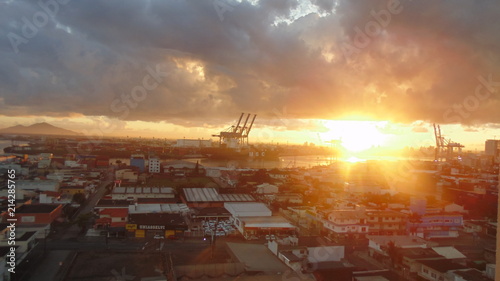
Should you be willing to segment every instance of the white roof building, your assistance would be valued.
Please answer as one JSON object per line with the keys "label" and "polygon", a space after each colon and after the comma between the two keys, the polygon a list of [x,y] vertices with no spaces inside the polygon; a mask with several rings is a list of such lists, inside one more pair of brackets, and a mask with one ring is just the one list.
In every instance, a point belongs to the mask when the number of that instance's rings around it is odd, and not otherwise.
{"label": "white roof building", "polygon": [[262,183],[264,184],[257,185],[256,193],[261,194],[274,194],[278,193],[278,187],[275,185],[274,185],[267,183]]}
{"label": "white roof building", "polygon": [[248,194],[219,194],[216,189],[212,188],[184,188],[183,190],[185,198],[187,202],[251,202],[256,200],[250,195]]}
{"label": "white roof building", "polygon": [[129,214],[152,213],[186,213],[190,212],[190,211],[189,207],[185,204],[134,204],[136,205],[131,205],[127,208],[129,209]]}
{"label": "white roof building", "polygon": [[296,228],[296,227],[283,217],[279,216],[261,216],[257,217],[239,217],[239,220],[243,223],[246,230],[253,229],[288,229],[292,230]]}
{"label": "white roof building", "polygon": [[268,217],[272,216],[272,212],[264,203],[254,202],[245,202],[241,203],[225,203],[224,206],[231,214],[234,217]]}
{"label": "white roof building", "polygon": [[148,198],[175,198],[175,192],[173,188],[169,187],[115,187],[111,194],[112,199],[116,200],[121,199],[127,199]]}
{"label": "white roof building", "polygon": [[58,192],[60,187],[60,185],[59,181],[55,180],[17,180],[16,183],[16,188],[18,189],[29,190],[50,191]]}
{"label": "white roof building", "polygon": [[428,248],[433,246],[437,246],[437,243],[422,239],[422,238],[414,236],[398,235],[369,235],[367,237],[369,241],[369,248],[376,249],[374,250],[382,251],[382,248],[386,247],[389,242],[393,242],[396,247],[405,248]]}
{"label": "white roof building", "polygon": [[447,247],[432,247],[432,250],[436,252],[438,254],[446,258],[447,259],[464,259],[467,257],[455,248],[450,246]]}

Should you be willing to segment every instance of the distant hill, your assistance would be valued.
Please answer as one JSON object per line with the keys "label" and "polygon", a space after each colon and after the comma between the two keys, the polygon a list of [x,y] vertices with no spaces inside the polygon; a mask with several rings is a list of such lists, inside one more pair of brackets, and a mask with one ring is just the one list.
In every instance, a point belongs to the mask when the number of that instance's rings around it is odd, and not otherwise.
{"label": "distant hill", "polygon": [[18,125],[2,129],[0,129],[0,134],[9,134],[30,135],[59,135],[64,136],[62,135],[75,136],[80,135],[79,133],[54,126],[45,122],[38,123],[28,126]]}

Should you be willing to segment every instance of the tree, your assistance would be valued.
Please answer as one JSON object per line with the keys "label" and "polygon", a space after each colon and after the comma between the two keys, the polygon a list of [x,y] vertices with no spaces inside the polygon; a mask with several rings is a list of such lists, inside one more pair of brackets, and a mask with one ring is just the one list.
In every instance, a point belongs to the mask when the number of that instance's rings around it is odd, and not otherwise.
{"label": "tree", "polygon": [[73,222],[73,224],[77,224],[81,229],[82,234],[85,230],[88,223],[93,216],[94,215],[90,212],[84,214],[80,214]]}
{"label": "tree", "polygon": [[412,213],[408,218],[408,222],[410,222],[410,233],[411,235],[415,235],[418,228],[420,224],[421,223],[423,222],[420,214],[416,213]]}
{"label": "tree", "polygon": [[270,182],[270,177],[267,173],[266,169],[258,169],[260,170],[256,171],[253,177],[253,180],[259,184],[261,184],[265,182]]}
{"label": "tree", "polygon": [[72,201],[80,205],[83,205],[86,199],[85,195],[82,193],[77,193],[73,195]]}
{"label": "tree", "polygon": [[195,176],[199,175],[199,164],[197,160],[193,173]]}
{"label": "tree", "polygon": [[391,261],[392,268],[393,266],[394,268],[399,261],[399,247],[397,247],[394,241],[389,241],[387,245],[387,253]]}

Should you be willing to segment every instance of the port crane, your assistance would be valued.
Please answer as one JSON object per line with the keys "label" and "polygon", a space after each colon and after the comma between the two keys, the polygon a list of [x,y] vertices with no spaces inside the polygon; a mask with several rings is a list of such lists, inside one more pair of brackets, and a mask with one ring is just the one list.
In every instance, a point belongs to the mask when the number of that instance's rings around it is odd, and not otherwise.
{"label": "port crane", "polygon": [[245,114],[246,113],[242,113],[238,120],[236,124],[231,126],[224,131],[222,131],[218,134],[212,135],[214,137],[219,137],[219,148],[223,145],[229,148],[238,148],[242,146],[246,146],[249,144],[248,137],[254,123],[255,119],[257,115],[254,115],[248,127],[247,126],[249,120],[251,115],[252,114],[248,113],[244,122],[242,126],[240,126],[242,120]]}
{"label": "port crane", "polygon": [[435,155],[435,161],[439,162],[444,160],[451,161],[454,153],[455,152],[461,153],[464,146],[460,143],[454,142],[450,139],[446,139],[442,136],[440,126],[434,123],[433,125],[436,142]]}

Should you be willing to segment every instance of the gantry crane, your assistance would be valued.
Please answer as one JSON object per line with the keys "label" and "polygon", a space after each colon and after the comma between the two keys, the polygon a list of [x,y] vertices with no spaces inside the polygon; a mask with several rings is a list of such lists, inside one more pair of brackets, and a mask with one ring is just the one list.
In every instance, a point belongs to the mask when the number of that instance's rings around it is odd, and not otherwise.
{"label": "gantry crane", "polygon": [[436,142],[435,155],[435,161],[442,161],[443,159],[450,162],[456,149],[459,154],[464,146],[460,143],[454,142],[450,139],[446,139],[442,136],[440,126],[434,123],[433,125]]}
{"label": "gantry crane", "polygon": [[211,136],[219,138],[219,147],[223,145],[229,148],[237,148],[248,145],[248,137],[251,130],[256,117],[256,115],[254,115],[248,127],[247,126],[248,121],[251,115],[250,112],[247,116],[243,125],[244,126],[240,126],[242,120],[245,114],[246,113],[242,113],[236,124],[219,133],[220,134]]}

